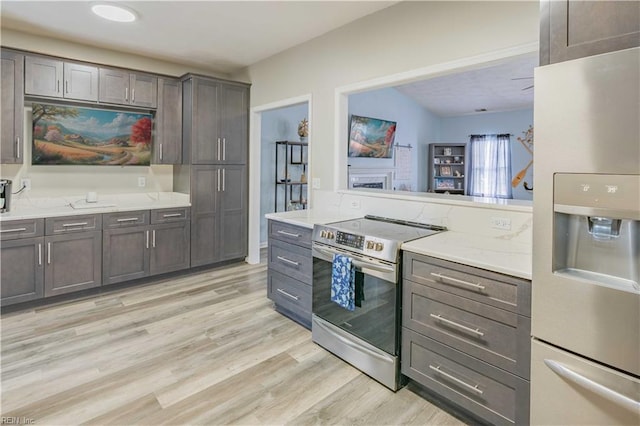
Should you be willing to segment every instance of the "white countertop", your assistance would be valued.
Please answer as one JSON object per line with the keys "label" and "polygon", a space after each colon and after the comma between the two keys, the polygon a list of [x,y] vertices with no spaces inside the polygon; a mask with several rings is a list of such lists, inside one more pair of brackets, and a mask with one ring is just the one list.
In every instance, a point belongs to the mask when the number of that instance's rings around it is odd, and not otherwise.
{"label": "white countertop", "polygon": [[355,213],[351,214],[341,214],[338,212],[322,212],[312,209],[307,210],[299,210],[276,213],[271,213],[264,215],[268,219],[275,220],[291,224],[308,228],[312,228],[316,224],[324,224],[363,217],[363,214],[359,214]]}
{"label": "white countertop", "polygon": [[109,194],[99,194],[99,198],[95,208],[87,208],[77,209],[70,207],[72,203],[84,204],[85,195],[53,197],[41,197],[37,198],[25,196],[12,198],[11,211],[0,214],[0,221],[2,221],[63,216],[94,214],[151,209],[186,207],[190,206],[189,194],[170,192],[151,192],[149,193]]}
{"label": "white countertop", "polygon": [[437,234],[402,244],[402,250],[435,257],[508,275],[530,280],[532,276],[532,245],[524,243],[512,241],[508,239],[488,237],[450,231]]}

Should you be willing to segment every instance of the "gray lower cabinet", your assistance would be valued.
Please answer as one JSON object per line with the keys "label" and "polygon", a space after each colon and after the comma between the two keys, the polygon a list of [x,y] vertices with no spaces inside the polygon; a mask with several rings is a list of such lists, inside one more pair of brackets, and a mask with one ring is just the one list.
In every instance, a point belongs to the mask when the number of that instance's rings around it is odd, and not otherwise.
{"label": "gray lower cabinet", "polygon": [[269,224],[267,297],[274,302],[276,310],[310,329],[311,325],[313,261],[311,250],[311,229],[277,221],[270,220]]}
{"label": "gray lower cabinet", "polygon": [[227,260],[239,259],[247,255],[247,187],[246,166],[240,165],[219,166],[213,165],[200,165],[191,167],[191,201],[192,205],[191,238],[191,267],[206,265]]}
{"label": "gray lower cabinet", "polygon": [[0,222],[0,304],[4,306],[28,301],[44,297],[44,262],[45,258],[44,219],[27,219],[12,221]]}
{"label": "gray lower cabinet", "polygon": [[1,54],[1,93],[0,154],[0,162],[4,164],[23,163],[23,144],[24,119],[23,115],[24,95],[24,55],[2,49]]}
{"label": "gray lower cabinet", "polygon": [[403,256],[403,290],[401,370],[403,374],[482,419],[493,424],[529,424],[530,328],[530,281],[504,275],[430,257],[407,252]]}
{"label": "gray lower cabinet", "polygon": [[160,209],[159,210],[112,213],[104,215],[103,247],[102,251],[103,271],[103,285],[113,284],[163,273],[185,269],[189,267],[190,255],[190,233],[189,208]]}

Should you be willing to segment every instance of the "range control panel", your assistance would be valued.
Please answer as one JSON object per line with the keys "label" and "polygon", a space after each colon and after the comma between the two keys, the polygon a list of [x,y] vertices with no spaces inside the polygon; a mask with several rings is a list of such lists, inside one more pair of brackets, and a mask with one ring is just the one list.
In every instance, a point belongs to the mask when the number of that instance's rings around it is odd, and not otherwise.
{"label": "range control panel", "polygon": [[340,231],[336,231],[336,243],[349,247],[358,249],[363,251],[365,241],[365,237],[361,235],[347,233]]}

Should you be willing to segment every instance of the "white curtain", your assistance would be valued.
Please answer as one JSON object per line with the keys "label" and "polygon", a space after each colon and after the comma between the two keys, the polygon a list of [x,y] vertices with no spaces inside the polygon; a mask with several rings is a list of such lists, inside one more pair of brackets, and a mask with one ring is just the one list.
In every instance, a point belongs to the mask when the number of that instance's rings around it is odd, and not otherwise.
{"label": "white curtain", "polygon": [[470,195],[483,197],[512,198],[511,177],[510,135],[507,134],[503,135],[471,135],[471,162]]}

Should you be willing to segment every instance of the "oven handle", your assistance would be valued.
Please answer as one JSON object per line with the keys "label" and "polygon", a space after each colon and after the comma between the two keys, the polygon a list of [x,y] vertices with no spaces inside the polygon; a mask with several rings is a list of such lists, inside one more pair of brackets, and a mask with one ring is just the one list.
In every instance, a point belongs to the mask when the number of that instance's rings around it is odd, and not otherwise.
{"label": "oven handle", "polygon": [[381,355],[368,349],[368,348],[358,345],[349,340],[337,333],[330,330],[323,324],[319,322],[314,322],[313,326],[317,326],[322,328],[328,333],[332,336],[336,338],[346,345],[356,350],[366,353],[366,354],[379,359],[383,361],[388,361],[388,359]]}
{"label": "oven handle", "polygon": [[575,372],[556,361],[545,358],[544,362],[550,369],[560,376],[612,402],[633,412],[637,412],[640,408],[640,402],[626,396]]}
{"label": "oven handle", "polygon": [[[369,269],[381,272],[395,272],[395,268],[390,266],[381,265],[376,263],[370,262],[357,258],[352,255],[346,255],[352,258],[352,264],[357,267]],[[333,254],[343,254],[339,252],[315,246],[312,248],[322,254],[332,257],[329,259],[325,258],[322,260],[332,261]]]}

